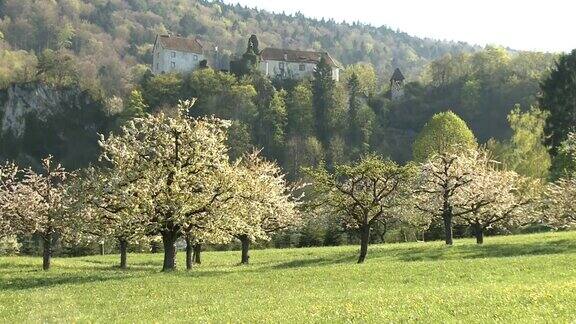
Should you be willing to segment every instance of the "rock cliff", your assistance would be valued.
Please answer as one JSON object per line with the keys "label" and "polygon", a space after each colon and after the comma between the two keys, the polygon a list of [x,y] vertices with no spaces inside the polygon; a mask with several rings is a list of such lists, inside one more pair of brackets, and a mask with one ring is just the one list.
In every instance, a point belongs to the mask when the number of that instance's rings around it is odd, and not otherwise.
{"label": "rock cliff", "polygon": [[24,84],[14,84],[0,91],[0,115],[1,125],[0,148],[0,157],[4,159],[14,159],[24,164],[32,164],[39,159],[48,154],[52,154],[70,168],[80,167],[94,160],[98,154],[97,133],[107,133],[111,122],[104,112],[104,105],[91,97],[89,93],[74,87],[66,88],[54,88],[42,83],[26,83]]}

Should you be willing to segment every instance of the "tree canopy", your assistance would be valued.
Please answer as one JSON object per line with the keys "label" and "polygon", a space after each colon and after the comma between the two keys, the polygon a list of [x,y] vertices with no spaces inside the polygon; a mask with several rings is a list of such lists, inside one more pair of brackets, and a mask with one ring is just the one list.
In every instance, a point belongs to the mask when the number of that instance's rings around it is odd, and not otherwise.
{"label": "tree canopy", "polygon": [[474,135],[463,120],[450,111],[434,115],[430,121],[424,126],[413,145],[413,154],[414,160],[422,162],[436,154],[441,154],[446,152],[459,151],[465,151],[476,148],[477,144]]}

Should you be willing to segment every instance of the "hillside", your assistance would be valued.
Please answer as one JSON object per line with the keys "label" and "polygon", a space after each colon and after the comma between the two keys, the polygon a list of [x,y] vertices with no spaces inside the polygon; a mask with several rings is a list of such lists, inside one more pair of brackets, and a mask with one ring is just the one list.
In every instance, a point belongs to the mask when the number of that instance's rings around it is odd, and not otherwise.
{"label": "hillside", "polygon": [[218,1],[188,0],[64,0],[54,1],[32,0],[2,0],[0,4],[0,40],[0,51],[2,59],[0,66],[0,87],[11,81],[27,81],[35,76],[33,66],[38,61],[37,57],[47,49],[58,51],[62,55],[69,55],[84,87],[110,95],[125,95],[134,80],[143,70],[138,64],[150,64],[152,44],[157,33],[171,33],[198,37],[208,43],[218,46],[223,64],[236,55],[244,52],[247,38],[252,34],[258,34],[262,47],[269,46],[312,50],[325,49],[345,65],[363,61],[372,63],[383,80],[387,80],[395,67],[400,67],[410,79],[415,79],[429,62],[446,54],[475,51],[474,47],[467,44],[416,38],[387,27],[373,27],[357,23],[347,24],[309,19],[302,15],[291,16],[224,4]]}
{"label": "hillside", "polygon": [[0,322],[164,322],[173,320],[200,322],[335,322],[358,321],[385,322],[412,321],[441,322],[571,322],[576,320],[576,271],[573,266],[576,261],[576,232],[567,232],[503,237],[488,237],[485,246],[477,246],[470,240],[457,241],[455,246],[449,248],[438,242],[377,245],[370,248],[367,263],[360,265],[354,263],[357,248],[353,246],[321,248],[253,251],[251,266],[236,266],[240,252],[208,252],[203,257],[203,264],[190,272],[160,273],[161,255],[129,255],[129,270],[121,271],[114,269],[118,256],[112,255],[54,260],[54,269],[47,273],[39,269],[40,259],[24,257],[0,258]]}
{"label": "hillside", "polygon": [[[196,96],[195,113],[212,115],[236,121],[230,132],[233,159],[251,148],[263,149],[266,157],[279,162],[292,179],[299,178],[301,167],[316,165],[321,160],[343,163],[353,160],[366,152],[374,152],[401,162],[410,161],[412,142],[427,120],[436,113],[452,110],[465,120],[481,143],[494,139],[504,142],[513,134],[506,116],[517,103],[525,111],[536,105],[540,83],[554,64],[557,55],[528,52],[516,52],[501,48],[488,47],[481,50],[463,43],[449,43],[413,37],[387,28],[313,20],[300,15],[289,16],[215,2],[192,0],[72,0],[50,1],[28,0],[2,0],[0,4],[0,90],[18,85],[39,84],[54,91],[55,96],[64,89],[75,89],[80,96],[95,104],[79,117],[77,107],[68,112],[66,107],[48,123],[42,119],[21,131],[24,141],[14,141],[4,123],[1,130],[2,158],[38,160],[49,152],[72,169],[91,163],[97,154],[96,132],[106,133],[131,116],[131,97],[133,89],[141,92],[142,103],[150,112]],[[245,52],[249,35],[257,33],[261,48],[268,46],[307,49],[324,49],[344,64],[365,63],[349,65],[342,73],[342,82],[330,87],[329,106],[320,107],[310,82],[273,83],[258,77],[237,79],[227,74],[198,71],[191,75],[151,76],[148,71],[153,40],[158,33],[172,33],[201,38],[204,44],[218,45],[218,59],[223,66],[238,54]],[[387,80],[397,65],[407,77],[404,99],[389,101]],[[352,93],[347,80],[356,73],[360,83],[359,93]],[[317,120],[316,111],[330,110],[324,120]],[[81,141],[66,134],[79,134],[86,129]],[[20,111],[22,118],[38,118]],[[49,106],[32,111],[52,111]],[[7,108],[2,104],[0,114]]]}

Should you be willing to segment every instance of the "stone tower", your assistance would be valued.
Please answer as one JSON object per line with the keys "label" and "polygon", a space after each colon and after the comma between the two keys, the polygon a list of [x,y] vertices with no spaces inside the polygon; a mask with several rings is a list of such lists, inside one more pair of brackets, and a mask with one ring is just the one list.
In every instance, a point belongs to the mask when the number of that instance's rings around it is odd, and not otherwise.
{"label": "stone tower", "polygon": [[405,78],[399,68],[396,68],[390,80],[391,101],[392,100],[398,100],[404,96],[404,82]]}

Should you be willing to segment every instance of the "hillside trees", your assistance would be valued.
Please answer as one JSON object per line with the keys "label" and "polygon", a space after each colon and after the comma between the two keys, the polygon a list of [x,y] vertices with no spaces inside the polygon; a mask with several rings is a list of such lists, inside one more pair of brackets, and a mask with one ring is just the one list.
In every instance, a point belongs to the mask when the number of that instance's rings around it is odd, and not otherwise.
{"label": "hillside trees", "polygon": [[179,100],[183,97],[182,93],[184,85],[184,81],[181,75],[172,73],[166,73],[168,74],[163,74],[153,77],[144,79],[142,86],[142,94],[147,104],[153,109],[157,109],[163,106],[173,106],[177,104]]}
{"label": "hillside trees", "polygon": [[551,160],[548,150],[544,144],[545,136],[544,131],[545,121],[548,115],[547,113],[535,107],[525,112],[521,111],[518,105],[508,114],[508,120],[513,131],[513,134],[510,140],[503,143],[499,143],[495,141],[490,141],[488,145],[489,149],[494,153],[497,160],[502,162],[507,169],[513,170],[522,175],[545,180],[548,176],[549,170],[551,166]]}
{"label": "hillside trees", "polygon": [[80,76],[78,74],[76,65],[72,56],[66,53],[45,49],[38,58],[37,73],[44,82],[56,86],[70,86],[78,84]]}
{"label": "hillside trees", "polygon": [[361,240],[358,263],[363,263],[367,254],[370,232],[377,222],[386,221],[395,218],[402,217],[397,208],[404,203],[410,189],[411,180],[414,175],[414,168],[410,166],[400,166],[393,162],[370,154],[356,163],[349,165],[336,165],[333,175],[323,168],[308,169],[308,174],[313,180],[315,200],[315,205],[338,217],[346,228],[360,231]]}
{"label": "hillside trees", "polygon": [[348,113],[348,144],[351,149],[359,150],[361,153],[364,140],[359,118],[359,111],[362,107],[362,103],[360,83],[358,76],[353,72],[348,81],[349,102]]}
{"label": "hillside trees", "polygon": [[2,44],[0,40],[0,88],[5,88],[12,83],[20,83],[29,82],[35,79],[36,75],[37,57],[34,55],[22,50],[16,51],[2,48]]}
{"label": "hillside trees", "polygon": [[349,83],[354,75],[358,80],[358,89],[361,94],[365,96],[370,97],[376,95],[380,90],[378,86],[378,78],[375,70],[372,64],[368,63],[358,63],[347,66],[343,72],[342,70],[341,82]]}
{"label": "hillside trees", "polygon": [[216,5],[208,1],[185,0],[181,1],[172,0],[160,2],[148,0],[128,1],[45,1],[40,3],[33,0],[4,0],[0,12],[0,30],[6,43],[16,51],[22,50],[32,55],[48,49],[56,51],[68,51],[82,66],[78,69],[82,79],[88,80],[92,91],[125,96],[130,86],[117,88],[117,82],[110,82],[108,75],[97,73],[103,68],[108,69],[112,61],[118,62],[117,68],[112,71],[117,81],[129,80],[127,67],[136,64],[150,64],[153,39],[159,33],[183,34],[190,37],[197,37],[219,46],[218,58],[229,57],[246,51],[245,37],[253,33],[259,34],[260,44],[252,48],[254,53],[268,46],[278,47],[288,44],[293,48],[304,49],[324,49],[347,64],[363,61],[373,63],[379,76],[386,76],[394,69],[388,64],[395,56],[400,67],[410,75],[417,75],[427,62],[446,53],[459,50],[474,51],[474,47],[464,44],[418,39],[383,27],[377,28],[359,24],[351,25],[311,19],[296,15],[282,15],[220,3]]}
{"label": "hillside trees", "polygon": [[119,117],[120,117],[120,123],[123,124],[127,121],[133,118],[138,117],[143,117],[148,111],[149,107],[144,100],[141,91],[135,89],[131,91],[125,106]]}
{"label": "hillside trees", "polygon": [[243,76],[248,75],[252,73],[256,70],[258,61],[258,56],[260,55],[259,46],[259,42],[256,35],[252,34],[248,41],[247,49],[239,60],[235,60],[230,62],[230,71],[235,75],[240,78]]}
{"label": "hillside trees", "polygon": [[290,177],[299,177],[301,174],[301,167],[312,166],[316,166],[320,161],[324,159],[324,149],[316,137],[315,126],[315,116],[313,104],[313,97],[312,86],[309,81],[305,80],[295,85],[287,94],[286,101],[287,120],[286,127],[286,134],[285,157],[283,165],[285,169]]}
{"label": "hillside trees", "polygon": [[569,132],[573,131],[576,120],[576,50],[573,50],[570,54],[562,55],[557,62],[555,67],[548,77],[541,83],[541,89],[542,93],[539,101],[540,107],[550,113],[546,121],[546,126],[545,131],[547,140],[546,142],[551,148],[551,154],[556,155],[558,146],[566,139]]}
{"label": "hillside trees", "polygon": [[254,100],[259,93],[256,89],[254,83],[246,80],[238,80],[232,75],[207,68],[194,71],[187,79],[187,85],[183,85],[184,88],[190,88],[191,93],[197,98],[194,111],[190,112],[196,116],[209,115],[214,115],[220,118],[235,120],[239,120],[245,123],[252,123],[257,112]]}
{"label": "hillside trees", "polygon": [[267,156],[269,156],[277,159],[281,159],[284,151],[285,139],[285,132],[287,120],[286,103],[287,92],[283,90],[278,91],[274,90],[268,103],[266,106],[258,105],[258,113],[256,119],[256,124],[254,128],[257,144],[263,148]]}
{"label": "hillside trees", "polygon": [[331,138],[332,124],[332,120],[335,108],[335,91],[336,87],[335,82],[332,77],[332,69],[324,57],[322,57],[314,72],[314,79],[312,84],[313,100],[315,126],[316,136],[325,147],[328,147]]}
{"label": "hillside trees", "polygon": [[287,119],[286,131],[288,138],[300,137],[305,139],[310,136],[314,136],[314,125],[313,102],[313,95],[309,81],[302,81],[295,86],[292,90],[288,92],[286,99]]}

